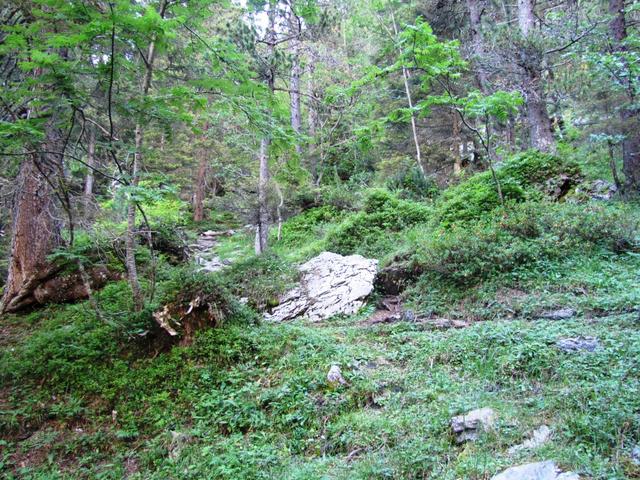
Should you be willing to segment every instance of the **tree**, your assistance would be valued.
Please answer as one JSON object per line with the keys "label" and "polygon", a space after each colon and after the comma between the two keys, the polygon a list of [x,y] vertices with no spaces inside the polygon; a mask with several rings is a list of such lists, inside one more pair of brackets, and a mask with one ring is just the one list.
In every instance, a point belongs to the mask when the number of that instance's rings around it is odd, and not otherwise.
{"label": "tree", "polygon": [[640,108],[637,103],[639,97],[638,93],[640,85],[638,64],[640,59],[636,52],[631,51],[628,47],[629,38],[626,25],[626,17],[625,0],[609,0],[609,12],[611,16],[609,27],[611,34],[611,54],[614,58],[609,60],[610,70],[613,75],[613,79],[618,88],[622,90],[625,102],[620,109],[620,116],[624,137],[622,142],[623,162],[623,171],[625,175],[625,189],[630,193],[639,194],[640,189]]}
{"label": "tree", "polygon": [[541,151],[547,152],[555,150],[555,141],[553,137],[551,121],[547,110],[546,97],[542,76],[544,69],[543,65],[544,59],[544,54],[536,43],[535,23],[534,0],[518,0],[518,23],[522,39],[518,54],[518,62],[522,69],[522,90],[525,98],[531,146]]}

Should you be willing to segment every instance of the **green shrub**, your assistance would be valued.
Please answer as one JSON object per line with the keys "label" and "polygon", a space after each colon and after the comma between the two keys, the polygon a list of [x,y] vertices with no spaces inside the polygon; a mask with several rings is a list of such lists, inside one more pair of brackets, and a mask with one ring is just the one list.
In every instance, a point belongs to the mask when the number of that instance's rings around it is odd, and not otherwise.
{"label": "green shrub", "polygon": [[430,208],[424,204],[406,200],[401,200],[387,190],[378,189],[370,192],[366,198],[363,211],[359,212],[348,217],[333,231],[327,237],[327,248],[331,251],[343,254],[357,253],[380,256],[392,250],[397,244],[394,240],[394,235],[416,224],[429,221],[432,216]]}
{"label": "green shrub", "polygon": [[239,297],[248,299],[248,304],[260,311],[269,306],[277,305],[279,296],[285,292],[295,281],[297,273],[294,267],[279,256],[272,252],[259,256],[255,256],[235,263],[228,269],[221,273],[221,280],[229,289],[232,293]]}
{"label": "green shrub", "polygon": [[[542,198],[548,187],[547,182],[559,178],[567,178],[569,184],[580,177],[580,168],[575,162],[550,155],[531,150],[512,157],[496,170],[496,174],[499,180],[504,199],[509,203],[522,202],[529,198]],[[496,185],[491,173],[487,171],[475,175],[460,184],[445,191],[441,202],[438,207],[438,214],[442,223],[446,225],[456,222],[478,219],[500,205],[499,198]]]}
{"label": "green shrub", "polygon": [[460,285],[471,285],[492,277],[545,261],[593,253],[599,250],[614,253],[639,250],[640,246],[640,216],[632,209],[615,206],[559,204],[548,202],[528,202],[512,205],[506,210],[496,209],[490,217],[486,215],[479,220],[440,228],[417,241],[413,258],[414,268],[436,278]]}
{"label": "green shrub", "polygon": [[343,213],[334,207],[326,205],[321,207],[313,208],[287,220],[282,227],[280,242],[286,246],[304,246],[305,243],[322,236],[319,230],[328,223],[335,222],[343,216]]}
{"label": "green shrub", "polygon": [[385,185],[388,189],[396,192],[402,198],[418,200],[436,197],[439,191],[438,187],[435,181],[432,177],[425,177],[417,167],[413,167],[409,169],[400,171],[386,180]]}

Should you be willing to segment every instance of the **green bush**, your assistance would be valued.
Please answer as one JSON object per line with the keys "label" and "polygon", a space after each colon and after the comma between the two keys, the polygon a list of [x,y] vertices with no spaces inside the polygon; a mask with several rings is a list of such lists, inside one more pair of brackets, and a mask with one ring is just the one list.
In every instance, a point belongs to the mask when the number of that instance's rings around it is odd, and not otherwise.
{"label": "green bush", "polygon": [[270,306],[277,305],[279,297],[294,283],[297,274],[294,266],[272,252],[259,256],[255,256],[235,263],[228,269],[221,273],[221,280],[229,289],[232,293],[241,298],[247,298],[250,306],[260,310]]}
{"label": "green bush", "polygon": [[[547,182],[561,177],[568,178],[570,183],[580,177],[580,168],[575,162],[532,150],[513,156],[495,171],[505,200],[510,203],[522,202],[529,198],[536,198],[541,199],[549,186]],[[456,222],[478,219],[500,205],[500,201],[497,191],[497,187],[490,171],[486,171],[475,175],[458,185],[447,190],[444,194],[438,208],[438,214],[442,223],[447,225]]]}
{"label": "green bush", "polygon": [[327,235],[327,248],[331,251],[343,254],[360,253],[366,255],[380,256],[392,250],[398,245],[393,241],[394,235],[414,225],[429,221],[432,216],[430,208],[424,204],[406,200],[401,200],[387,190],[379,189],[370,192],[366,198],[363,210],[346,218],[336,229]]}
{"label": "green bush", "polygon": [[438,187],[435,181],[432,177],[425,177],[417,167],[413,167],[407,170],[403,170],[395,174],[385,181],[385,185],[388,189],[396,192],[402,198],[419,200],[436,197],[439,191]]}
{"label": "green bush", "polygon": [[286,246],[304,246],[304,244],[321,236],[321,233],[317,231],[328,223],[335,222],[340,219],[343,215],[341,211],[332,206],[326,206],[313,208],[287,220],[282,227],[280,242]]}
{"label": "green bush", "polygon": [[617,206],[557,204],[548,202],[528,202],[512,205],[506,210],[496,209],[491,217],[485,216],[479,220],[462,224],[454,224],[434,230],[430,235],[420,238],[414,248],[413,262],[415,268],[425,274],[460,285],[475,284],[492,277],[540,262],[601,251],[616,253],[639,250],[640,246],[640,216],[630,208],[622,208]]}

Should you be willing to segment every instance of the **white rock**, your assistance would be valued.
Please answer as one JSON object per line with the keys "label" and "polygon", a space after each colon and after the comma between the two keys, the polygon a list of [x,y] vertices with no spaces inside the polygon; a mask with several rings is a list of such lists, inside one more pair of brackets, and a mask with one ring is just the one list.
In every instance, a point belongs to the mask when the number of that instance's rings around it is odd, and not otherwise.
{"label": "white rock", "polygon": [[493,409],[489,408],[481,408],[466,413],[466,414],[453,417],[450,422],[452,430],[456,437],[456,443],[462,443],[468,441],[473,441],[477,439],[480,431],[491,429],[495,420],[495,413]]}
{"label": "white rock", "polygon": [[367,296],[372,292],[378,264],[377,260],[365,258],[359,255],[343,256],[329,252],[325,252],[302,265],[299,269],[302,275],[300,285],[287,293],[271,314],[266,314],[265,319],[273,321],[281,321],[304,317],[312,321],[320,321],[341,314],[349,315],[356,313],[362,306]]}
{"label": "white rock", "polygon": [[514,454],[519,451],[529,449],[533,449],[537,448],[547,442],[548,442],[551,437],[552,431],[547,425],[543,425],[537,429],[533,431],[531,437],[523,442],[522,444],[511,447],[508,451],[509,454]]}
{"label": "white rock", "polygon": [[541,462],[526,464],[510,468],[495,476],[490,480],[580,480],[579,476],[572,472],[568,472],[562,473],[561,471],[553,461]]}
{"label": "white rock", "polygon": [[339,384],[344,385],[348,385],[342,374],[339,365],[332,365],[327,375],[327,379],[331,384],[335,385]]}

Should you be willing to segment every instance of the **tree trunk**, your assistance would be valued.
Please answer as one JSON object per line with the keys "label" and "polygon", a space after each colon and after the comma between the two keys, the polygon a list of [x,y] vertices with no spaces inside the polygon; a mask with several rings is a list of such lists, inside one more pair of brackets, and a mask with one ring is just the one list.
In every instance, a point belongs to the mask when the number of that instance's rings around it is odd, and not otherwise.
{"label": "tree trunk", "polygon": [[[144,300],[138,277],[137,267],[135,258],[136,244],[136,211],[138,207],[137,203],[134,199],[130,199],[128,203],[127,214],[127,228],[125,240],[125,262],[129,281],[132,291],[135,310],[141,310],[144,305]],[[144,129],[140,120],[136,123],[135,132],[135,148],[132,165],[130,170],[131,178],[130,185],[134,191],[139,185],[140,177],[140,172],[142,165],[142,151],[144,139]],[[142,96],[146,97],[150,89],[153,73],[156,51],[156,39],[154,35],[149,44],[145,64],[145,73],[142,84],[141,91]],[[166,11],[167,0],[162,0],[160,7],[159,13],[162,19]]]}
{"label": "tree trunk", "polygon": [[33,291],[55,273],[55,269],[46,258],[54,249],[62,244],[61,230],[54,190],[52,186],[53,178],[63,161],[63,133],[54,125],[52,120],[45,130],[47,139],[40,147],[44,153],[27,156],[22,163],[16,183],[16,192],[9,271],[1,306],[0,313],[15,312],[37,303]]}
{"label": "tree trunk", "polygon": [[489,94],[488,83],[486,71],[480,63],[481,59],[483,59],[485,55],[484,39],[482,35],[482,28],[481,24],[482,12],[482,6],[479,0],[467,0],[467,6],[469,11],[471,40],[474,57],[475,68],[474,71],[477,82],[481,92],[485,95]]}
{"label": "tree trunk", "polygon": [[317,57],[313,48],[310,53],[308,89],[309,93],[308,112],[308,134],[310,138],[309,155],[310,168],[314,185],[318,185],[319,176],[318,165],[317,138],[318,120],[317,99],[314,74],[315,74],[315,64]]}
{"label": "tree trunk", "polygon": [[[417,129],[416,116],[413,110],[413,103],[409,81],[409,71],[403,64],[402,68],[402,72],[406,98],[407,98],[408,107],[412,110],[410,118],[411,130],[416,152],[416,163],[423,177],[426,176],[421,156],[421,149]],[[392,20],[395,38],[393,40],[397,42],[399,34],[395,17],[392,11]]]}
{"label": "tree trunk", "polygon": [[624,192],[636,194],[640,193],[640,127],[639,123],[640,109],[635,106],[637,102],[637,94],[625,56],[627,49],[625,42],[627,38],[627,33],[625,11],[625,0],[609,0],[609,13],[613,16],[609,28],[613,41],[612,50],[619,55],[626,71],[624,75],[620,75],[626,98],[625,106],[621,110],[620,115],[624,138],[622,143],[623,171],[625,178]]}
{"label": "tree trunk", "polygon": [[[269,219],[268,204],[269,158],[270,136],[267,134],[261,139],[259,157],[258,207],[258,221],[255,250],[257,255],[264,253],[268,247]],[[267,60],[269,67],[267,74],[267,83],[270,91],[273,95],[275,88],[275,60],[274,55],[276,36],[275,26],[277,1],[270,0],[270,6],[268,14],[269,20],[269,24],[266,37],[267,47]]]}
{"label": "tree trunk", "polygon": [[268,151],[271,141],[267,138],[263,138],[260,145],[259,164],[259,177],[258,200],[259,207],[258,220],[257,240],[256,245],[256,254],[261,254],[265,252],[268,246],[269,213],[268,210],[268,185],[269,179],[268,158]]}
{"label": "tree trunk", "polygon": [[463,147],[461,141],[461,123],[459,117],[456,112],[452,112],[452,141],[453,139],[452,151],[454,159],[454,164],[453,171],[454,175],[459,176],[462,172],[462,159]]}
{"label": "tree trunk", "polygon": [[85,219],[90,219],[93,201],[93,191],[95,178],[94,169],[96,166],[95,149],[96,145],[95,130],[95,126],[91,125],[89,127],[89,132],[87,166],[88,169],[85,178],[83,196],[83,206]]}
{"label": "tree trunk", "polygon": [[208,158],[204,146],[199,150],[200,156],[196,179],[193,205],[194,217],[193,215],[194,222],[201,222],[205,219],[204,204],[206,193],[206,181],[208,162]]}
{"label": "tree trunk", "polygon": [[[300,39],[296,37],[292,42],[292,62],[290,84],[290,94],[291,126],[298,138],[296,139],[295,150],[298,155],[302,155],[302,148],[299,137],[301,133],[301,113],[300,90],[301,67],[300,64]],[[294,34],[298,37],[300,36],[299,28],[296,24]]]}
{"label": "tree trunk", "polygon": [[542,65],[543,55],[532,42],[533,30],[535,25],[534,0],[518,0],[518,21],[523,40],[520,49],[520,61],[523,72],[523,81],[522,88],[525,98],[531,146],[543,152],[555,152],[555,143],[553,138],[551,121],[547,112],[546,97],[542,80]]}

